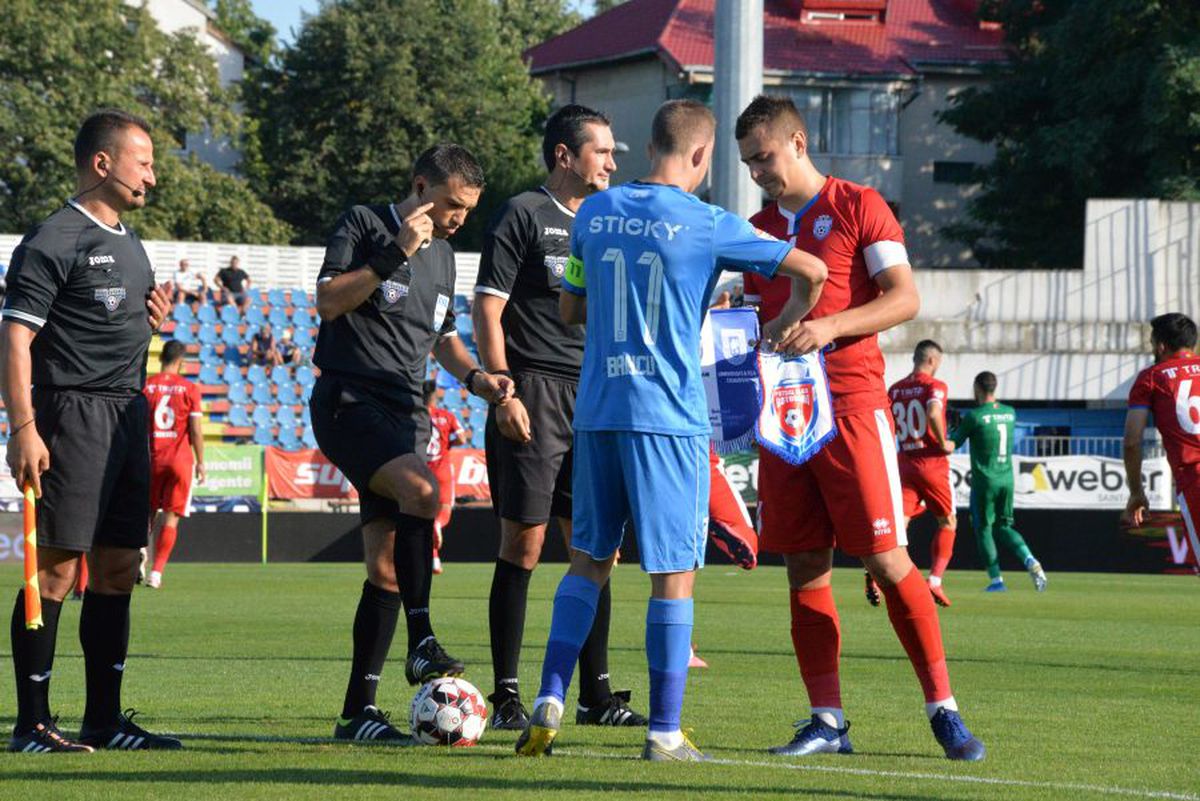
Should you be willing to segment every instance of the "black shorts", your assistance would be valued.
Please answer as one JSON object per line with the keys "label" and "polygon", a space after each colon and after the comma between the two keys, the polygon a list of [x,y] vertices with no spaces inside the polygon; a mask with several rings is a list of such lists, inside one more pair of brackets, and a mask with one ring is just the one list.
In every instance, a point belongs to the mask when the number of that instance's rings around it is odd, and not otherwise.
{"label": "black shorts", "polygon": [[147,546],[150,517],[151,468],[148,431],[148,404],[143,394],[117,395],[85,391],[34,389],[33,400],[37,428],[50,453],[50,468],[41,476],[42,496],[37,505],[38,545],[86,553],[95,545],[136,549]]}
{"label": "black shorts", "polygon": [[500,518],[533,525],[548,522],[551,516],[570,519],[572,512],[572,469],[573,419],[577,389],[577,382],[533,373],[514,374],[517,394],[529,413],[532,440],[527,444],[518,443],[503,436],[496,425],[494,406],[489,412],[485,433],[486,461],[494,511]]}
{"label": "black shorts", "polygon": [[394,518],[401,510],[395,500],[373,493],[369,488],[370,480],[383,465],[404,454],[416,454],[424,458],[430,436],[430,415],[418,397],[397,399],[394,393],[362,383],[352,382],[325,374],[314,385],[310,403],[313,432],[321,450],[343,473],[359,493],[360,520],[364,523],[383,517]]}

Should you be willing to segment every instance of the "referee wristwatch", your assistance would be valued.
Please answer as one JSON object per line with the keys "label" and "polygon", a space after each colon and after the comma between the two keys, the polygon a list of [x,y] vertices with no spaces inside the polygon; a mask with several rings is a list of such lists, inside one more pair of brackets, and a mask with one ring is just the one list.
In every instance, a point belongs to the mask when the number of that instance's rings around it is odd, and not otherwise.
{"label": "referee wristwatch", "polygon": [[470,393],[478,396],[478,394],[473,386],[475,377],[479,374],[485,373],[483,369],[478,367],[475,367],[470,370],[464,378],[463,383]]}

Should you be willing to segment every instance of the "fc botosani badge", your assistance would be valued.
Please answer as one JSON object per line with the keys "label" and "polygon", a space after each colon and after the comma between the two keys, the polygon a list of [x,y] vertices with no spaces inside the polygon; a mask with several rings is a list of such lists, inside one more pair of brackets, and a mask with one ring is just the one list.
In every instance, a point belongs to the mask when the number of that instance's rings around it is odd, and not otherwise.
{"label": "fc botosani badge", "polygon": [[109,288],[96,289],[94,292],[94,299],[103,303],[107,311],[111,312],[115,311],[126,297],[127,293],[125,287],[111,287]]}
{"label": "fc botosani badge", "polygon": [[832,229],[832,219],[830,215],[821,215],[814,221],[813,230],[814,236],[819,240],[824,240],[830,233]]}
{"label": "fc botosani badge", "polygon": [[554,278],[561,279],[564,275],[568,257],[564,256],[555,256],[549,255],[544,257],[544,264],[547,270]]}

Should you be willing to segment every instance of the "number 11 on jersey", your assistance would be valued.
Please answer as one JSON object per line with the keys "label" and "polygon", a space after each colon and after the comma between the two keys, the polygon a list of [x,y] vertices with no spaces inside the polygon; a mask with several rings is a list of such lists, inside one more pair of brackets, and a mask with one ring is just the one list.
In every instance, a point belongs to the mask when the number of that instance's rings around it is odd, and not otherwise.
{"label": "number 11 on jersey", "polygon": [[[664,276],[664,267],[661,257],[656,251],[648,250],[638,255],[637,264],[648,268],[648,282],[643,319],[642,339],[645,345],[655,345],[658,333]],[[628,338],[630,281],[624,252],[619,247],[606,249],[601,261],[613,263],[613,311],[614,315],[613,342],[627,342]],[[638,296],[635,291],[634,296],[635,304]]]}

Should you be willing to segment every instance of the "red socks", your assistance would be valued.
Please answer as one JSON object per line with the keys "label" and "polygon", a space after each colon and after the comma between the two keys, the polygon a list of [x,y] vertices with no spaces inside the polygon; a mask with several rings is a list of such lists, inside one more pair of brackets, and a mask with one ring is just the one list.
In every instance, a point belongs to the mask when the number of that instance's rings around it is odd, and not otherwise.
{"label": "red socks", "polygon": [[903,580],[894,586],[880,585],[885,596],[889,619],[907,653],[923,689],[926,702],[930,703],[952,697],[936,608],[925,582],[915,566]]}
{"label": "red socks", "polygon": [[[794,649],[811,706],[815,708],[842,708],[838,668],[840,649],[840,626],[831,586],[816,589],[791,591],[791,631]],[[922,582],[922,588],[928,601],[929,595]]]}
{"label": "red socks", "polygon": [[88,584],[89,576],[89,570],[86,556],[80,556],[77,573],[77,579],[74,592],[81,595],[85,592]]}
{"label": "red socks", "polygon": [[176,542],[177,532],[176,527],[164,525],[159,534],[155,544],[153,570],[161,574],[164,570]]}
{"label": "red socks", "polygon": [[956,531],[952,528],[947,526],[938,529],[932,540],[932,563],[930,571],[931,576],[941,577],[949,565],[952,555]]}

